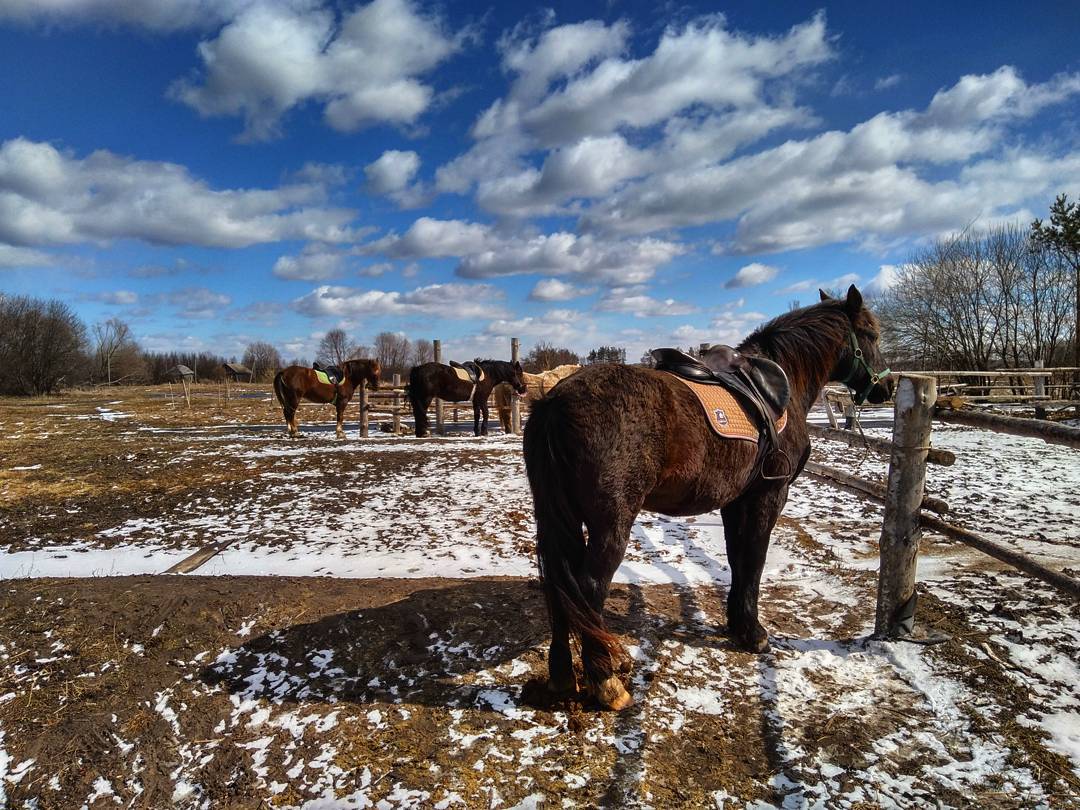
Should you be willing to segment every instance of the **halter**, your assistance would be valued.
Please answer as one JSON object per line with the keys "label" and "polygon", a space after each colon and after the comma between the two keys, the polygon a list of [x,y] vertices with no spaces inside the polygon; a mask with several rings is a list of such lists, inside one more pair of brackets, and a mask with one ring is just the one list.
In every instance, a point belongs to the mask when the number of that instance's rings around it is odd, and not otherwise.
{"label": "halter", "polygon": [[[849,328],[849,334],[852,352],[852,364],[846,376],[841,382],[854,392],[855,403],[861,405],[880,380],[888,376],[892,372],[887,368],[876,374],[866,361],[862,350],[858,343],[854,330]],[[855,388],[851,382],[860,368],[867,374],[868,381],[865,387],[861,390]]]}

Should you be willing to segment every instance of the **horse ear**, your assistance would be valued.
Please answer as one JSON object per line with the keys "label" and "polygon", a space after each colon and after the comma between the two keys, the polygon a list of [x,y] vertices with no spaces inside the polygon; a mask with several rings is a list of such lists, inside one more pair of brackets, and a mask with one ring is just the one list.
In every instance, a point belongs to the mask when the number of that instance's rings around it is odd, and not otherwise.
{"label": "horse ear", "polygon": [[863,297],[853,283],[849,287],[846,300],[846,308],[849,313],[853,315],[858,313],[863,308]]}
{"label": "horse ear", "polygon": [[822,289],[819,288],[820,301],[824,302],[830,300],[831,300],[831,296]]}
{"label": "horse ear", "polygon": [[513,363],[513,367],[518,370],[522,370],[522,366],[520,361],[516,360]]}

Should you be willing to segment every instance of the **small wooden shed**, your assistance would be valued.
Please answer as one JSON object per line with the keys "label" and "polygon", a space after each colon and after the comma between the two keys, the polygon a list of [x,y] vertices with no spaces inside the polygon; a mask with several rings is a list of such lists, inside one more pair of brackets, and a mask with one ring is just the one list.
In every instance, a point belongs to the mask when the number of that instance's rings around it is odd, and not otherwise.
{"label": "small wooden shed", "polygon": [[195,378],[195,372],[190,368],[185,365],[179,364],[169,369],[165,374],[166,378],[171,382],[193,382]]}
{"label": "small wooden shed", "polygon": [[242,364],[234,363],[223,363],[222,365],[226,378],[235,382],[251,382],[253,377],[252,371]]}

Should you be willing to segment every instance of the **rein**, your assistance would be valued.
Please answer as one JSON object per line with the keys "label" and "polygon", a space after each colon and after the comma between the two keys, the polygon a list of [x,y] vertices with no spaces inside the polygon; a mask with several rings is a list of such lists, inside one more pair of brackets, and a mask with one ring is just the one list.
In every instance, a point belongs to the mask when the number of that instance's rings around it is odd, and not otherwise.
{"label": "rein", "polygon": [[[887,368],[879,373],[874,372],[866,361],[862,350],[858,343],[854,330],[849,327],[849,335],[851,344],[852,356],[851,366],[846,376],[841,382],[854,392],[856,404],[862,405],[870,393],[880,380],[888,376],[892,372]],[[868,381],[864,388],[858,389],[852,383],[854,377],[860,369],[867,375]]]}

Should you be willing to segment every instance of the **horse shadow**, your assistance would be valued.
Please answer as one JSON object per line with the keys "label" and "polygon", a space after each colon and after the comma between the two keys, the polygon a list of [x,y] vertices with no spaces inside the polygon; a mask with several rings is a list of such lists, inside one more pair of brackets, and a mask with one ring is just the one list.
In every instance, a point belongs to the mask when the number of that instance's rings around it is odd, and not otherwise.
{"label": "horse shadow", "polygon": [[546,673],[546,651],[549,629],[543,595],[537,584],[519,580],[484,580],[463,580],[437,587],[418,588],[397,601],[325,615],[312,621],[274,629],[226,651],[198,673],[202,681],[244,699],[265,699],[274,703],[349,702],[360,704],[407,703],[438,707],[475,706],[482,693],[496,685],[520,687],[528,676]]}

